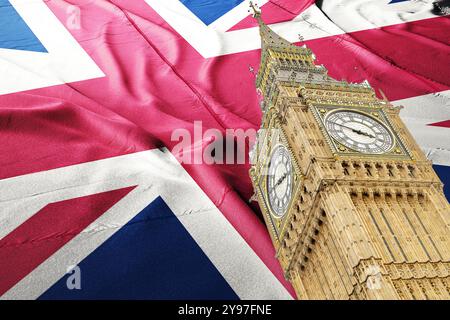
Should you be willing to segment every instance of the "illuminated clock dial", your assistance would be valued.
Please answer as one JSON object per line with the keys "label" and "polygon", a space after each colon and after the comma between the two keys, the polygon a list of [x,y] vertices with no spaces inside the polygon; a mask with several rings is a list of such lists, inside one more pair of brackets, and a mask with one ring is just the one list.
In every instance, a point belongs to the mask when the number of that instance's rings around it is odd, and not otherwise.
{"label": "illuminated clock dial", "polygon": [[272,212],[277,217],[282,217],[286,212],[292,196],[293,184],[293,172],[291,158],[288,150],[283,145],[279,145],[273,150],[269,164],[267,180],[267,188],[269,204]]}
{"label": "illuminated clock dial", "polygon": [[338,110],[330,113],[325,119],[325,125],[329,134],[337,141],[348,148],[362,153],[371,154],[380,154],[388,152],[394,145],[394,139],[389,129],[379,121],[366,114],[360,112],[347,110]]}

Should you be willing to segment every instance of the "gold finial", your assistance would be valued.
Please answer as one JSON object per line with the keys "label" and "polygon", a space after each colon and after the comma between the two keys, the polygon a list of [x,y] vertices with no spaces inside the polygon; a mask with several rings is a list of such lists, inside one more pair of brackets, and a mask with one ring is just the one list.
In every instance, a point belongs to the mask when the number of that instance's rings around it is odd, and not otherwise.
{"label": "gold finial", "polygon": [[258,22],[262,42],[262,46],[263,50],[268,47],[289,47],[290,50],[293,45],[289,42],[281,37],[272,30],[266,25],[262,19],[261,14],[261,10],[258,6],[254,1],[249,1],[249,8],[248,12],[253,11],[253,16]]}
{"label": "gold finial", "polygon": [[261,15],[261,11],[256,4],[252,1],[250,1],[249,5],[251,10],[253,10],[253,17],[260,17]]}

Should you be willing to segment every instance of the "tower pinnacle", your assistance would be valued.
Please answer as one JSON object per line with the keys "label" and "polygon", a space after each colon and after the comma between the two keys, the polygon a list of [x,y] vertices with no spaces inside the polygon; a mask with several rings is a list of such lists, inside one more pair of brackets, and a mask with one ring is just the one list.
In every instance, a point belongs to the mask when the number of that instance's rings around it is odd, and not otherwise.
{"label": "tower pinnacle", "polygon": [[252,2],[254,1],[250,1],[249,5],[251,10],[253,10],[253,15],[255,18],[261,15],[261,11],[257,6],[257,5]]}
{"label": "tower pinnacle", "polygon": [[261,16],[261,11],[256,4],[252,1],[249,3],[251,11],[253,11],[253,16],[258,22],[263,50],[269,47],[275,48],[292,47],[296,47],[291,43],[277,34],[270,28],[265,24]]}

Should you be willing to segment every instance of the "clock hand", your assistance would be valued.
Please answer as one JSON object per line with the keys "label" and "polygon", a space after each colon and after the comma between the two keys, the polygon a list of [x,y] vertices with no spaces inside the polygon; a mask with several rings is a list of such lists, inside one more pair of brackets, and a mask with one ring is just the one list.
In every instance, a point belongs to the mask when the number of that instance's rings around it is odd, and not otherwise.
{"label": "clock hand", "polygon": [[286,173],[276,182],[274,187],[276,187],[282,183],[286,178],[287,177],[287,173]]}
{"label": "clock hand", "polygon": [[337,125],[348,129],[351,130],[356,133],[362,135],[364,135],[371,138],[375,139],[377,141],[385,142],[385,140],[383,139],[378,138],[375,136],[369,133],[359,130],[337,123],[333,122],[332,123]]}
{"label": "clock hand", "polygon": [[357,130],[348,126],[340,124],[335,122],[330,122],[336,125],[340,126],[344,128],[346,128],[352,131],[353,132],[360,134],[361,134],[363,133],[359,130]]}
{"label": "clock hand", "polygon": [[362,135],[376,139],[376,137],[371,134],[358,129],[355,129],[341,124],[334,122],[332,122],[332,123],[347,129],[351,130],[356,133]]}
{"label": "clock hand", "polygon": [[357,131],[360,131],[356,133],[358,133],[366,136],[369,137],[376,139],[376,137],[369,133],[359,130]]}
{"label": "clock hand", "polygon": [[358,131],[360,132],[356,132],[362,135],[364,135],[368,137],[372,138],[378,141],[384,142],[384,139],[377,138],[377,137],[369,133],[359,130]]}

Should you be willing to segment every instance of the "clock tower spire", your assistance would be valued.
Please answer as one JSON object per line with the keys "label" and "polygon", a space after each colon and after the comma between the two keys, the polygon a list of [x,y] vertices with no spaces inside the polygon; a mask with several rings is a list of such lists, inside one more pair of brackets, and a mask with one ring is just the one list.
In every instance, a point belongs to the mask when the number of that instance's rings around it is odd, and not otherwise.
{"label": "clock tower spire", "polygon": [[367,82],[356,84],[336,80],[328,76],[326,68],[315,64],[315,56],[309,48],[296,46],[279,36],[263,22],[260,11],[252,2],[253,16],[258,20],[262,44],[261,63],[255,85],[264,97],[261,105],[263,117],[256,145],[252,153],[251,179],[280,263],[286,277],[293,285],[300,299],[450,299],[450,206],[443,193],[443,187],[430,162],[420,149],[399,116],[400,108],[395,107],[386,99],[380,100]]}
{"label": "clock tower spire", "polygon": [[250,6],[253,12],[253,16],[258,22],[259,27],[262,46],[263,51],[269,48],[288,48],[294,50],[294,48],[299,48],[292,44],[288,41],[281,37],[269,28],[263,21],[261,16],[261,12],[251,0],[250,2]]}

